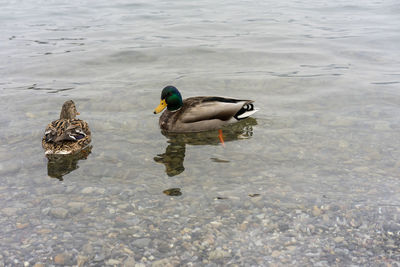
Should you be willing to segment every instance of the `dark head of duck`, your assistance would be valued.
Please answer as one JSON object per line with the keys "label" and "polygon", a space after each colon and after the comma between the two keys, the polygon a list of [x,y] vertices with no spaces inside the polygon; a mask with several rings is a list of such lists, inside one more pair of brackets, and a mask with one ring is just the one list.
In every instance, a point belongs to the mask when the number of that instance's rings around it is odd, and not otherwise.
{"label": "dark head of duck", "polygon": [[166,86],[162,91],[161,96],[161,100],[159,106],[154,110],[154,114],[156,114],[160,112],[166,108],[170,111],[175,111],[181,108],[183,104],[182,96],[181,95],[177,88],[173,86]]}

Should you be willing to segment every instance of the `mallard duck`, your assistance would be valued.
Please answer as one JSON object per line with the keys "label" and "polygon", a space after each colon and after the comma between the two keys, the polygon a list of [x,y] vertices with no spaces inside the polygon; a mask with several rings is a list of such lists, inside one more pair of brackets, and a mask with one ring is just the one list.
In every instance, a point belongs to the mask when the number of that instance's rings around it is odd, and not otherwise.
{"label": "mallard duck", "polygon": [[154,114],[159,113],[167,108],[160,117],[159,121],[159,125],[162,130],[166,132],[176,133],[191,132],[198,132],[218,129],[224,126],[246,118],[258,111],[254,106],[252,100],[242,100],[230,98],[210,96],[205,96],[191,97],[183,100],[179,91],[173,86],[167,86],[162,91],[160,105],[154,110]]}
{"label": "mallard duck", "polygon": [[42,141],[42,145],[45,150],[45,155],[58,154],[71,154],[79,151],[88,145],[91,140],[91,134],[88,125],[85,121],[75,118],[79,114],[73,101],[69,100],[63,104],[60,115],[60,119],[51,122],[46,128]]}

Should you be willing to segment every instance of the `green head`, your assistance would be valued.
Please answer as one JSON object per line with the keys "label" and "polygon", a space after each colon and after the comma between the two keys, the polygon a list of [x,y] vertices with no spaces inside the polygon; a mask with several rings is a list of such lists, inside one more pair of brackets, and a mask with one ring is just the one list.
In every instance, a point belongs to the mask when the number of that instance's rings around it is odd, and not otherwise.
{"label": "green head", "polygon": [[166,106],[168,110],[173,111],[180,109],[182,107],[183,103],[181,95],[177,88],[173,86],[166,86],[162,91],[161,96],[161,100],[159,106],[154,110],[154,114],[161,112]]}

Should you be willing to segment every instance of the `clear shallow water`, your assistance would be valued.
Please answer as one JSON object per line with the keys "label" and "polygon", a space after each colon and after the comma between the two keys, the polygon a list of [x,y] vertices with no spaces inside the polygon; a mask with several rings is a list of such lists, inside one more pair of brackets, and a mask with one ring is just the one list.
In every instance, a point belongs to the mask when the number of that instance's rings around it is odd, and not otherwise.
{"label": "clear shallow water", "polygon": [[[0,265],[46,264],[83,265],[167,265],[267,265],[273,263],[284,265],[374,265],[399,263],[400,201],[400,163],[399,159],[400,95],[399,4],[395,1],[328,1],[226,2],[149,1],[143,2],[26,2],[4,3],[1,10],[0,88],[0,215]],[[220,95],[254,99],[260,110],[251,121],[223,131],[229,136],[225,148],[218,144],[217,133],[173,137],[166,137],[158,130],[158,116],[151,114],[159,99],[161,89],[168,84],[176,85],[185,97],[199,95]],[[67,98],[75,101],[83,119],[89,123],[93,134],[91,152],[85,159],[69,161],[61,181],[53,178],[54,168],[50,171],[40,143],[45,125],[58,117],[61,105]],[[163,190],[180,187],[182,196],[166,196]]]}

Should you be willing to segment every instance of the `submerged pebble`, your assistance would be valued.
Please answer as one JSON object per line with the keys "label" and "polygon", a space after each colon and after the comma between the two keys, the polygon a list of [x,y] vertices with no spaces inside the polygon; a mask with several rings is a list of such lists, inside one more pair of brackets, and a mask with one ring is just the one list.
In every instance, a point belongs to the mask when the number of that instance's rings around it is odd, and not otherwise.
{"label": "submerged pebble", "polygon": [[180,188],[169,188],[171,189],[167,189],[162,192],[165,194],[171,196],[178,196],[182,195],[182,193]]}

